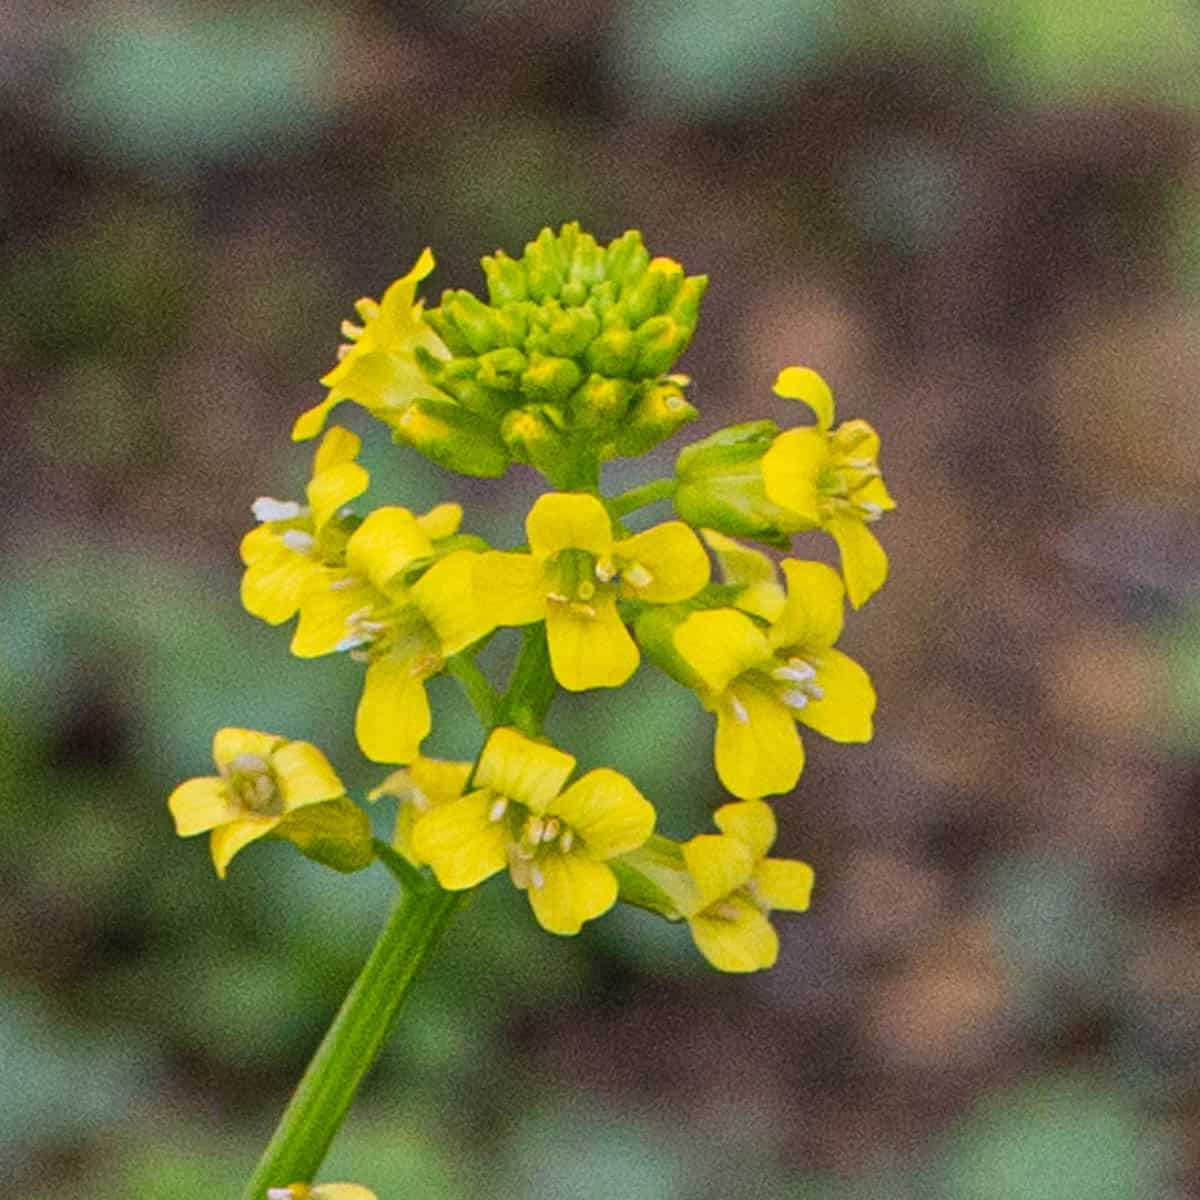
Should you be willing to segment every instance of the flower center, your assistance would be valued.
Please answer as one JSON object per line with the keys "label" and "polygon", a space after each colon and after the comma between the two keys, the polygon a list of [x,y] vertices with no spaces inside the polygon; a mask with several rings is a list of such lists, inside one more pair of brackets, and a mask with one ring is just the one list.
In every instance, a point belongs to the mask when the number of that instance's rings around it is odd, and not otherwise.
{"label": "flower center", "polygon": [[348,650],[354,660],[368,663],[389,655],[400,658],[409,664],[413,674],[425,678],[437,671],[442,664],[441,644],[433,627],[415,604],[409,603],[393,609],[369,606],[351,614],[346,619],[347,634],[338,645],[337,650]]}
{"label": "flower center", "polygon": [[260,756],[248,753],[239,755],[221,769],[221,773],[234,800],[250,813],[261,816],[277,816],[283,812],[283,800],[276,777],[268,762]]}
{"label": "flower center", "polygon": [[553,582],[552,590],[547,593],[547,598],[552,602],[566,605],[574,612],[585,617],[594,618],[597,614],[595,604],[597,593],[611,586],[602,574],[595,555],[588,551],[577,549],[566,549],[559,552],[550,562],[550,576]]}
{"label": "flower center", "polygon": [[521,889],[544,887],[545,880],[541,864],[550,854],[568,855],[577,844],[576,833],[557,817],[536,814],[509,798],[493,793],[493,802],[489,810],[488,819],[493,822],[505,821],[507,825],[506,851],[510,872],[514,885]]}
{"label": "flower center", "polygon": [[775,682],[775,693],[785,706],[795,712],[802,710],[812,701],[818,701],[824,698],[824,691],[817,681],[819,660],[815,663],[797,655],[792,655],[771,671],[771,677]]}

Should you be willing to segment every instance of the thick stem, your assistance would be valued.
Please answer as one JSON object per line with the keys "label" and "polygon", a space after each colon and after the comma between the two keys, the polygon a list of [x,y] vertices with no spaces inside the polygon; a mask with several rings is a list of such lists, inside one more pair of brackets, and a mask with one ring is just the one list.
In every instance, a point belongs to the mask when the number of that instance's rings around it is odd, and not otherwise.
{"label": "thick stem", "polygon": [[423,890],[404,893],[395,906],[368,959],[301,1080],[241,1199],[264,1200],[268,1187],[282,1187],[292,1182],[311,1181],[321,1164],[360,1083],[374,1061],[417,975],[467,893],[444,891],[431,882]]}
{"label": "thick stem", "polygon": [[672,498],[677,488],[677,482],[674,478],[654,481],[632,488],[607,502],[610,511],[617,519],[631,512],[659,501]]}

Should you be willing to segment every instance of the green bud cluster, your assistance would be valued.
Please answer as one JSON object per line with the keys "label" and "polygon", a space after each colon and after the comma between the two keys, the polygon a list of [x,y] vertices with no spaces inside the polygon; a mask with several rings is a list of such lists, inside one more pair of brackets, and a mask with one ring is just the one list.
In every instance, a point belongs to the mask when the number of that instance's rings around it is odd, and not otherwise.
{"label": "green bud cluster", "polygon": [[[487,303],[466,290],[450,290],[423,316],[451,352],[445,359],[419,348],[416,359],[429,382],[469,414],[472,436],[486,456],[508,456],[539,469],[555,486],[572,487],[601,461],[644,453],[698,415],[684,397],[685,376],[667,374],[692,339],[708,277],[687,275],[675,260],[650,257],[639,233],[630,230],[604,247],[573,222],[556,233],[546,227],[517,260],[500,251],[482,259],[488,293]],[[413,406],[414,422],[446,417],[444,413],[424,413],[428,401]],[[423,435],[415,439],[423,450],[430,439]]]}

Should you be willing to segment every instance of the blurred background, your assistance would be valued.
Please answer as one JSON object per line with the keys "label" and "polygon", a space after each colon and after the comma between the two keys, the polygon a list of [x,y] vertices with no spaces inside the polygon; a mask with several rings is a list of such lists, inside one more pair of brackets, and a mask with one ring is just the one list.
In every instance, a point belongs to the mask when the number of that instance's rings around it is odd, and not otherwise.
{"label": "blurred background", "polygon": [[[359,666],[288,659],[287,638],[239,610],[237,545],[256,495],[300,496],[312,450],[288,442],[291,419],[314,401],[355,298],[379,293],[430,243],[440,259],[431,287],[481,287],[478,257],[574,218],[605,240],[637,226],[651,248],[713,278],[687,369],[703,421],[650,460],[609,467],[614,490],[654,477],[693,434],[752,417],[796,418],[769,390],[781,366],[807,363],[833,382],[841,417],[864,416],[882,432],[884,473],[901,507],[878,528],[894,562],[889,586],[849,623],[842,645],[871,669],[881,697],[875,742],[861,748],[808,739],[809,763],[795,795],[780,802],[780,852],[812,861],[819,881],[811,914],[778,920],[784,948],[775,970],[753,978],[717,977],[678,927],[619,910],[568,941],[542,934],[508,884],[494,880],[459,919],[345,1127],[325,1175],[371,1184],[382,1198],[1130,1200],[1200,1196],[1200,249],[1200,11],[1188,0],[659,0],[178,3],[9,0],[0,7],[0,371],[8,414],[0,447],[0,872],[0,1176],[22,1197],[234,1197],[381,923],[393,889],[381,867],[343,879],[274,844],[248,851],[219,885],[201,843],[176,840],[163,802],[177,780],[207,771],[212,730],[240,723],[319,741],[356,789],[379,781],[350,737]],[[584,762],[619,765],[660,805],[666,833],[687,837],[722,799],[710,771],[711,722],[694,701],[645,667],[634,691],[557,703],[551,728]],[[374,504],[466,497],[470,529],[514,539],[537,483],[529,472],[465,489],[346,408],[338,419],[364,433]],[[442,680],[430,753],[470,755],[477,733]]]}

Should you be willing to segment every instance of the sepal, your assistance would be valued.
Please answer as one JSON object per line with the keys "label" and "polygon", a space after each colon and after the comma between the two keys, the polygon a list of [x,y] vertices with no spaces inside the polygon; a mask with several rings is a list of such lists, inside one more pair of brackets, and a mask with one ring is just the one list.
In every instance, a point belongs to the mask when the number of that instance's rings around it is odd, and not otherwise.
{"label": "sepal", "polygon": [[285,815],[275,827],[270,836],[289,841],[306,857],[342,873],[352,873],[368,867],[374,859],[371,827],[367,814],[345,795],[336,799],[298,809]]}

